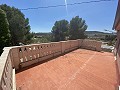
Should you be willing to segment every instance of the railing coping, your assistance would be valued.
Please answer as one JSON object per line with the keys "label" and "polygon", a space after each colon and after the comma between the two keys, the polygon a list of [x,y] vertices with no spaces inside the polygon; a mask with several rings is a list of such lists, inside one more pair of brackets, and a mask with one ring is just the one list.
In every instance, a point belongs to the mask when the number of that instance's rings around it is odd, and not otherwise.
{"label": "railing coping", "polygon": [[41,45],[53,44],[60,43],[62,41],[58,42],[54,42],[46,43],[34,44],[25,45],[19,46],[17,46],[5,47],[11,49],[23,47],[28,47],[32,46]]}
{"label": "railing coping", "polygon": [[84,39],[86,42],[86,40],[90,41],[101,42],[102,44],[102,41],[98,41],[94,40]]}
{"label": "railing coping", "polygon": [[4,47],[6,48],[3,49],[4,51],[0,57],[0,83],[2,78],[2,77],[5,66],[8,56],[9,52],[11,48]]}
{"label": "railing coping", "polygon": [[[31,44],[27,45],[17,46],[5,47],[7,49],[11,49],[24,47],[28,47],[32,46],[41,45],[53,44],[63,42],[76,41],[76,40],[66,40],[68,41],[64,41],[54,42],[45,43],[35,44]],[[90,41],[94,41],[102,43],[101,41],[92,40],[86,39],[77,39],[77,40],[81,40],[88,41],[86,40]]]}
{"label": "railing coping", "polygon": [[[12,49],[17,48],[24,47],[24,46],[28,47],[38,45],[45,45],[50,44],[54,44],[62,42],[75,41],[77,41],[75,40],[66,40],[68,41],[64,41],[54,42],[45,43],[35,44],[31,44],[27,45],[17,46],[5,47],[6,48]],[[76,40],[80,40],[81,39],[79,39]]]}

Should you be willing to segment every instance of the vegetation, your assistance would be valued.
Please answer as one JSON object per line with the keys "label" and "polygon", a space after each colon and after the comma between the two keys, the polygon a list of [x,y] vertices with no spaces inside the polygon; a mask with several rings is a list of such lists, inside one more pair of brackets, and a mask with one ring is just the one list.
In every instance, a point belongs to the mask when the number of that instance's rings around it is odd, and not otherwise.
{"label": "vegetation", "polygon": [[74,40],[75,39],[83,39],[87,37],[84,32],[85,32],[86,28],[87,30],[87,26],[84,19],[83,21],[81,17],[80,19],[79,16],[77,16],[73,18],[72,19],[70,22],[70,23],[66,20],[64,20],[56,21],[52,29],[52,34],[54,42],[55,41],[62,41],[68,39]]}
{"label": "vegetation", "polygon": [[116,35],[106,35],[105,38],[106,41],[114,41],[112,40],[116,39]]}
{"label": "vegetation", "polygon": [[0,10],[0,55],[2,53],[3,49],[5,46],[9,46],[10,44],[10,35],[9,26],[6,16],[5,12],[1,9]]}
{"label": "vegetation", "polygon": [[[1,32],[0,44],[2,45],[0,49],[2,50],[3,47],[11,45],[19,45],[19,43],[27,44],[32,43],[47,43],[51,41],[63,41],[69,39],[77,39],[84,38],[86,37],[84,33],[87,28],[87,26],[84,19],[83,21],[81,17],[80,19],[79,16],[74,17],[70,22],[70,23],[66,20],[64,20],[56,21],[52,29],[51,33],[47,35],[43,35],[39,36],[35,35],[35,33],[31,33],[30,30],[29,19],[27,18],[25,18],[24,14],[18,9],[14,7],[7,6],[6,4],[2,4],[4,5],[0,5],[0,8],[3,10],[0,10],[1,16],[0,15],[1,20],[0,24],[0,34]],[[4,45],[3,43],[4,41]]]}
{"label": "vegetation", "polygon": [[70,30],[69,28],[70,39],[82,39],[86,38],[85,31],[87,28],[87,26],[84,19],[83,21],[81,17],[80,19],[79,16],[77,16],[73,18],[72,19],[70,22]]}
{"label": "vegetation", "polygon": [[108,43],[108,45],[114,45],[116,40],[116,35],[106,35],[105,37],[105,41],[109,42]]}
{"label": "vegetation", "polygon": [[34,39],[33,37],[31,41],[33,41],[30,43],[48,43],[52,41],[51,37],[51,33],[34,33]]}
{"label": "vegetation", "polygon": [[59,20],[61,21],[56,21],[52,29],[52,31],[53,41],[64,41],[68,35],[68,28],[69,22],[66,20]]}
{"label": "vegetation", "polygon": [[5,3],[4,5],[0,5],[0,8],[6,12],[7,17],[9,24],[9,28],[11,36],[11,44],[14,45],[19,45],[20,42],[25,44],[29,43],[31,39],[33,36],[30,32],[30,30],[29,19],[27,18],[25,18],[24,14],[18,9],[14,7],[7,6]]}
{"label": "vegetation", "polygon": [[108,33],[96,31],[87,31],[85,32],[88,37],[88,39],[97,40],[99,40],[105,42],[109,45],[114,45],[116,40],[116,33]]}

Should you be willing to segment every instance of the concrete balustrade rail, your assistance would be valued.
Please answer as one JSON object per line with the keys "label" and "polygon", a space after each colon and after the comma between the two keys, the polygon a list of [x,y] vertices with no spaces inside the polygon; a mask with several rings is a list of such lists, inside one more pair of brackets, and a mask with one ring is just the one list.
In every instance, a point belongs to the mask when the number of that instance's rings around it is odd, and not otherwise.
{"label": "concrete balustrade rail", "polygon": [[94,40],[83,40],[83,43],[81,44],[82,46],[80,47],[87,49],[99,51],[101,51],[101,45],[102,43],[101,42],[97,42]]}
{"label": "concrete balustrade rail", "polygon": [[12,47],[4,48],[4,52],[2,54],[0,58],[0,90],[14,90],[16,89],[15,82],[15,76],[14,67],[17,70],[24,67],[29,66],[33,64],[38,63],[44,60],[52,58],[66,53],[79,48],[91,49],[92,50],[101,51],[101,46],[102,42],[90,40],[79,39],[77,40],[72,40],[57,42],[46,43],[38,44],[29,45],[21,46],[16,46]]}
{"label": "concrete balustrade rail", "polygon": [[4,48],[4,52],[2,54],[0,58],[0,90],[14,90],[14,85],[13,85],[15,81],[14,82],[14,77],[13,77],[15,73],[13,67],[13,63],[11,55],[11,48]]}

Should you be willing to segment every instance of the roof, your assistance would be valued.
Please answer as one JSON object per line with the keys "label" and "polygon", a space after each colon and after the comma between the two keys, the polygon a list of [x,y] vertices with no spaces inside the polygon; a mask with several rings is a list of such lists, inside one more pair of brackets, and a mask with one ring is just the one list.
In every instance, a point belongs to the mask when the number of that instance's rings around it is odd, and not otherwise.
{"label": "roof", "polygon": [[62,56],[55,58],[47,62],[38,65],[28,69],[26,69],[16,74],[16,76],[17,88],[23,90],[116,90],[116,88],[118,85],[118,77],[116,67],[116,61],[114,60],[114,56],[112,53],[104,52],[99,52],[88,50],[82,49],[78,49]]}
{"label": "roof", "polygon": [[116,30],[120,30],[120,0],[118,0],[118,4],[116,14],[113,26],[113,31],[115,29]]}

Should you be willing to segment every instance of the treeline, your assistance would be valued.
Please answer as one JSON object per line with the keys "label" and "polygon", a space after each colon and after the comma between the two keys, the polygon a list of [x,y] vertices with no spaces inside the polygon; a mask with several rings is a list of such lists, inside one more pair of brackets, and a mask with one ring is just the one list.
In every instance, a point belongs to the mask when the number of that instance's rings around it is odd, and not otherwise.
{"label": "treeline", "polygon": [[24,17],[26,16],[18,9],[14,7],[7,6],[6,4],[2,4],[4,5],[0,5],[0,54],[1,54],[4,47],[20,45],[20,44],[25,45],[25,44],[38,43],[48,42],[55,41],[73,40],[78,39],[82,39],[86,38],[85,31],[87,28],[87,24],[86,26],[85,20],[84,20],[78,16],[74,17],[69,21],[65,20],[56,21],[53,27],[52,28],[51,33],[45,36],[43,33],[39,38],[35,33],[31,33],[30,30],[29,19]]}
{"label": "treeline", "polygon": [[12,46],[19,45],[19,43],[23,43],[25,44],[30,43],[30,41],[33,36],[33,35],[30,31],[29,19],[27,18],[25,18],[24,14],[18,9],[14,7],[7,6],[5,3],[4,5],[0,5],[0,53],[1,53],[3,48],[8,46]]}
{"label": "treeline", "polygon": [[85,20],[84,21],[81,17],[80,19],[79,16],[75,16],[77,17],[73,17],[72,20],[71,19],[69,23],[67,20],[64,20],[56,21],[53,27],[51,33],[52,31],[52,40],[55,41],[60,41],[69,40],[67,39],[72,40],[79,39],[83,39],[87,37],[85,34],[85,30],[86,30],[88,26],[86,25]]}
{"label": "treeline", "polygon": [[105,37],[105,41],[109,42],[108,43],[108,45],[115,45],[115,43],[117,39],[117,37],[116,39],[117,35],[112,34],[114,35],[106,35]]}
{"label": "treeline", "polygon": [[4,11],[0,9],[0,55],[2,52],[2,50],[4,46],[9,46],[10,45],[10,41],[11,35],[10,34],[8,21],[6,17],[6,15]]}
{"label": "treeline", "polygon": [[87,34],[86,36],[85,32],[88,26],[86,25],[85,20],[84,21],[81,17],[80,19],[79,16],[75,16],[77,17],[73,17],[70,21],[70,22],[64,19],[59,21],[57,21],[55,22],[53,27],[52,28],[51,32],[47,33],[34,33],[33,43],[42,43],[55,42],[69,40],[83,39],[87,38]]}

